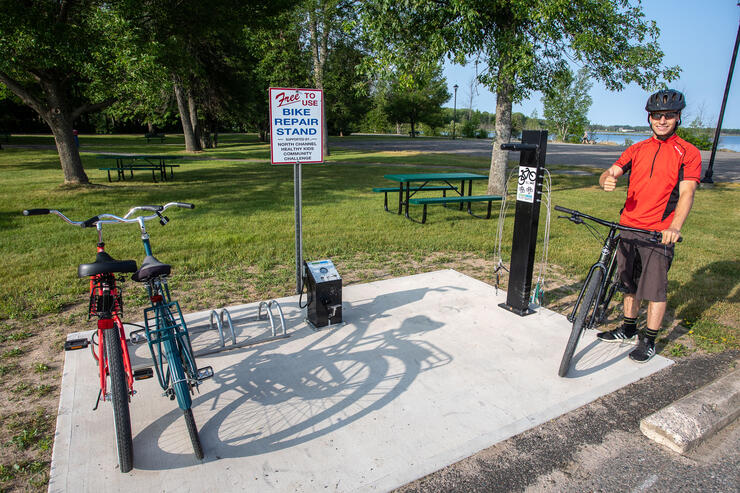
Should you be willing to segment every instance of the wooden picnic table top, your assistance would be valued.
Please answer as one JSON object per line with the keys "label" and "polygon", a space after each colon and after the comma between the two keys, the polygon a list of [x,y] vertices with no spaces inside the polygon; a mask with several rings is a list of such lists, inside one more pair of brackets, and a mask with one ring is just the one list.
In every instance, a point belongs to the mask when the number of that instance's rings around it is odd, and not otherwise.
{"label": "wooden picnic table top", "polygon": [[488,179],[488,176],[479,174],[460,172],[452,172],[450,173],[422,173],[400,174],[392,174],[384,175],[384,178],[401,183],[407,183],[417,181],[452,180],[481,180]]}

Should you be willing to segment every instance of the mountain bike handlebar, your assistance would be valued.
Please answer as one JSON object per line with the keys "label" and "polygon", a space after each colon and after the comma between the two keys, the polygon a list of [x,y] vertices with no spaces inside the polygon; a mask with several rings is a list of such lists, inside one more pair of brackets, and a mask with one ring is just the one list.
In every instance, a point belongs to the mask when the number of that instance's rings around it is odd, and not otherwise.
{"label": "mountain bike handlebar", "polygon": [[[607,227],[619,230],[650,234],[656,241],[660,241],[662,237],[661,232],[625,226],[612,222],[597,218],[581,212],[556,205],[554,208],[557,211],[566,213],[570,215],[570,217],[562,216],[561,217],[566,218],[573,222],[579,224],[583,222],[583,219],[587,219]],[[682,242],[683,238],[679,236],[678,242]]]}
{"label": "mountain bike handlebar", "polygon": [[[133,207],[122,217],[111,214],[103,214],[95,216],[84,221],[74,221],[70,219],[58,210],[50,209],[28,209],[21,212],[26,216],[52,214],[57,215],[70,224],[81,227],[95,227],[99,224],[128,223],[137,223],[159,218],[161,222],[163,218],[161,214],[164,210],[174,206],[182,208],[193,209],[195,206],[191,203],[171,202],[164,205],[149,205]],[[154,212],[154,214],[146,216],[131,217],[133,213],[140,210],[143,211]]]}

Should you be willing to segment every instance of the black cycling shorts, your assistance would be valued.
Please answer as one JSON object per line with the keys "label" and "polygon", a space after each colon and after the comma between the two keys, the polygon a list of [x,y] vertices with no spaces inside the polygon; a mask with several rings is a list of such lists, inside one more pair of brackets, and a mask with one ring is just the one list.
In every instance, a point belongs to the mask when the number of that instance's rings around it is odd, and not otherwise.
{"label": "black cycling shorts", "polygon": [[657,302],[665,302],[667,298],[668,273],[674,256],[674,246],[650,242],[650,235],[628,231],[624,231],[619,234],[621,239],[617,253],[618,274],[622,292],[635,295],[638,300],[645,300]]}

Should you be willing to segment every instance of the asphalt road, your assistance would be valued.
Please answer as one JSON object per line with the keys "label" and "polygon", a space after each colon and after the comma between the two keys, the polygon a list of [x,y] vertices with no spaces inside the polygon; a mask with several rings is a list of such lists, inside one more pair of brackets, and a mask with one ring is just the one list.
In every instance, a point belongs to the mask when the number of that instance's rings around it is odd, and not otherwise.
{"label": "asphalt road", "polygon": [[723,493],[740,491],[740,424],[738,420],[686,457],[664,448],[645,437],[639,430],[640,420],[696,389],[731,371],[737,362],[740,351],[729,351],[720,354],[686,357],[660,372],[556,419],[499,443],[470,457],[398,489],[398,493],[425,492],[662,492],[670,493],[681,492]]}
{"label": "asphalt road", "polygon": [[[464,154],[475,156],[491,156],[492,141],[487,139],[462,139],[452,140],[425,138],[410,139],[389,136],[377,138],[359,140],[334,137],[330,138],[330,146],[362,150],[385,151],[413,151]],[[549,142],[547,148],[546,165],[586,166],[606,169],[613,164],[625,148],[620,146],[567,144]],[[716,152],[712,179],[716,182],[740,182],[740,152]],[[710,160],[711,151],[701,151],[703,166],[702,177]],[[509,159],[515,161],[519,159],[518,153],[510,153]]]}

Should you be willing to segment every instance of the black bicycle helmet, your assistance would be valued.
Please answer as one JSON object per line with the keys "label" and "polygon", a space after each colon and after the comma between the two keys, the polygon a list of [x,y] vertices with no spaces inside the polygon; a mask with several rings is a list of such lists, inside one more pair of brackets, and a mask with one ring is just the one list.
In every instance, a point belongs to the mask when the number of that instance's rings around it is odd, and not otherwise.
{"label": "black bicycle helmet", "polygon": [[681,92],[671,89],[658,91],[650,96],[644,109],[649,112],[658,111],[681,111],[686,105],[684,96]]}

